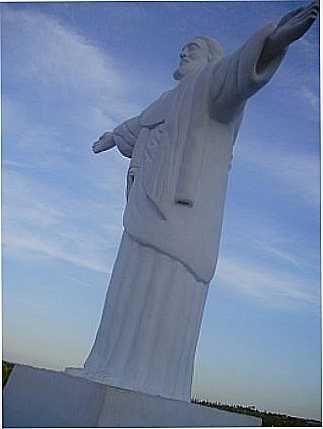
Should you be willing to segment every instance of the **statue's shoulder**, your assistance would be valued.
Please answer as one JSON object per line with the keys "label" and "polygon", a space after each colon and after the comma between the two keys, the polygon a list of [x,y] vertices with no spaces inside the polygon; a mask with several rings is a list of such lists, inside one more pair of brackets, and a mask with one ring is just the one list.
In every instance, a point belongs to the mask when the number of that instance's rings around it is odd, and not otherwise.
{"label": "statue's shoulder", "polygon": [[143,127],[148,127],[150,128],[164,122],[170,105],[174,90],[170,90],[163,93],[161,95],[158,99],[151,104],[143,111],[139,117],[140,125]]}

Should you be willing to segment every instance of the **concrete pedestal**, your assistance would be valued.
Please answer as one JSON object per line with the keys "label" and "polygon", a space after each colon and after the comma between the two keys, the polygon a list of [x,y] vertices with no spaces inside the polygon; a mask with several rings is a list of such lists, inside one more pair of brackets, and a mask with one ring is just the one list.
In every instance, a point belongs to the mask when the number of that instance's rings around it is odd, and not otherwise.
{"label": "concrete pedestal", "polygon": [[64,373],[16,364],[3,392],[3,427],[10,427],[220,427],[261,426],[261,419],[180,401],[172,400],[108,386],[90,381]]}

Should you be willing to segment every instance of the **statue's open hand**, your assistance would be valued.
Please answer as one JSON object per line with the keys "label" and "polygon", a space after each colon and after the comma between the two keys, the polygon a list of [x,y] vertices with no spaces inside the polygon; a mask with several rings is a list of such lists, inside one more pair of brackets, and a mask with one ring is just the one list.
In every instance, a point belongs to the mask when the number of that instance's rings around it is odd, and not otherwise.
{"label": "statue's open hand", "polygon": [[319,5],[318,1],[315,1],[306,7],[302,7],[295,10],[289,13],[281,19],[276,28],[271,38],[275,41],[275,45],[280,47],[281,49],[285,49],[289,44],[303,36],[306,32],[311,26],[315,20],[319,12]]}
{"label": "statue's open hand", "polygon": [[98,141],[97,141],[92,145],[92,149],[94,153],[98,153],[103,151],[108,150],[114,147],[115,145],[115,143],[113,137],[113,133],[109,132],[106,132],[100,137]]}

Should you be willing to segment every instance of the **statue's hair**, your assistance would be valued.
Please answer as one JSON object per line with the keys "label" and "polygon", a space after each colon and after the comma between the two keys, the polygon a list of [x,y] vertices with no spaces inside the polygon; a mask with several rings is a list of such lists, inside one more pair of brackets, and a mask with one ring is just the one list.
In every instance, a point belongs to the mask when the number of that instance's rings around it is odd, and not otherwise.
{"label": "statue's hair", "polygon": [[217,61],[223,58],[224,56],[224,50],[220,43],[216,40],[208,36],[197,36],[193,38],[196,39],[201,39],[205,41],[207,45],[210,55],[211,53],[212,60],[216,60]]}

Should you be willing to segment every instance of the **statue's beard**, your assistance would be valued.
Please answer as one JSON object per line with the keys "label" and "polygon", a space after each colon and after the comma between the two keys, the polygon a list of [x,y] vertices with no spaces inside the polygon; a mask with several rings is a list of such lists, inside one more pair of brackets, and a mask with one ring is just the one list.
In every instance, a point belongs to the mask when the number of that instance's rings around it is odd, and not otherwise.
{"label": "statue's beard", "polygon": [[180,64],[173,74],[174,79],[176,80],[180,80],[195,70],[199,68],[203,65],[203,62],[198,61],[191,61],[186,63]]}
{"label": "statue's beard", "polygon": [[176,80],[180,80],[184,77],[185,73],[183,73],[178,67],[178,70],[177,68],[173,74],[174,79]]}

